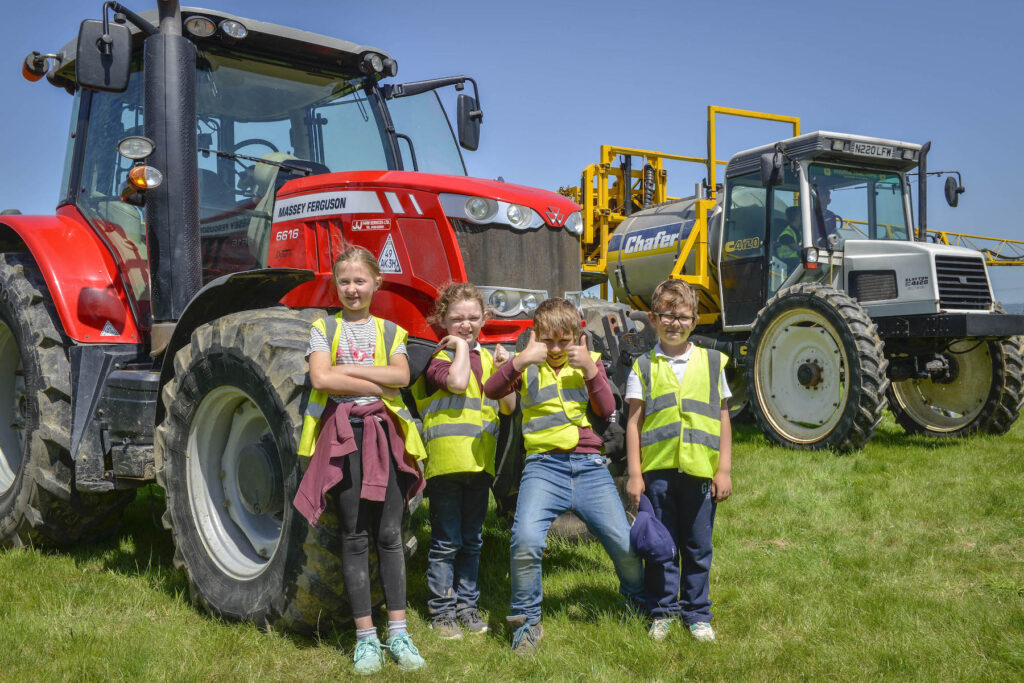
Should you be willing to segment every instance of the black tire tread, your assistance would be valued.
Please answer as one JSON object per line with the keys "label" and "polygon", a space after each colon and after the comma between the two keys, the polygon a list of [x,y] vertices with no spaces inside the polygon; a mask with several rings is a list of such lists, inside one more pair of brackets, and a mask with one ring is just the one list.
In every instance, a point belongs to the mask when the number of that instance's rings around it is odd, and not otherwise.
{"label": "black tire tread", "polygon": [[[119,527],[124,509],[135,497],[134,489],[104,493],[79,492],[74,485],[74,466],[70,456],[71,400],[71,383],[68,351],[71,341],[66,337],[42,275],[31,256],[23,252],[0,253],[0,286],[31,336],[25,349],[35,357],[34,362],[40,373],[37,387],[28,386],[33,382],[26,371],[26,391],[36,397],[34,402],[38,409],[38,426],[25,436],[31,441],[19,474],[9,493],[17,498],[0,520],[0,546],[26,546],[63,547],[111,535]],[[23,354],[23,366],[27,365]]]}
{"label": "black tire tread", "polygon": [[[861,448],[873,435],[882,418],[887,402],[888,379],[886,373],[888,362],[884,355],[883,344],[877,332],[877,327],[860,304],[845,293],[820,283],[802,283],[782,290],[775,294],[758,313],[750,339],[750,345],[755,358],[747,365],[746,376],[751,408],[759,425],[770,440],[780,445],[803,450],[829,449],[844,452]],[[813,443],[793,443],[776,433],[764,415],[764,410],[755,397],[757,348],[767,324],[783,310],[793,304],[808,307],[824,304],[833,310],[843,322],[844,329],[837,330],[840,334],[849,333],[856,348],[856,353],[848,354],[850,365],[847,381],[852,386],[846,412],[834,430],[825,437]],[[855,374],[861,379],[853,383],[850,376]]]}

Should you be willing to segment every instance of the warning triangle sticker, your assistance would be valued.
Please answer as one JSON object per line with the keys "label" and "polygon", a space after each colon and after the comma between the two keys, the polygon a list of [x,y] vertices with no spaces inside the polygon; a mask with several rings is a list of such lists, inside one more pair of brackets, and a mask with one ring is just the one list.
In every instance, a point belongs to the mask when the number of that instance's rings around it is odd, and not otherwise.
{"label": "warning triangle sticker", "polygon": [[381,273],[392,274],[400,274],[403,272],[401,266],[391,235],[389,235],[381,252],[378,258],[379,269]]}
{"label": "warning triangle sticker", "polygon": [[106,322],[101,332],[101,336],[119,336],[119,334],[110,321],[106,321]]}

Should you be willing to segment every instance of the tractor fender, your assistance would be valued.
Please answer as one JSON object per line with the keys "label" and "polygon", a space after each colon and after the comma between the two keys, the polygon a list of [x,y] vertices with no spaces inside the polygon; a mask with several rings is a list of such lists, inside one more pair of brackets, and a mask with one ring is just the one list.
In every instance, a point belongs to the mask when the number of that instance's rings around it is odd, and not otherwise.
{"label": "tractor fender", "polygon": [[64,207],[54,216],[3,215],[0,219],[0,251],[28,251],[41,272],[66,335],[78,343],[141,343],[141,335],[117,263],[108,248],[74,208]]}
{"label": "tractor fender", "polygon": [[[208,283],[193,296],[177,322],[164,351],[159,384],[162,388],[172,377],[174,370],[174,357],[181,348],[188,343],[194,330],[198,327],[215,319],[238,311],[251,310],[277,305],[284,296],[296,287],[315,278],[313,271],[301,269],[274,268],[238,272],[222,276]],[[158,400],[155,424],[160,425],[164,418],[163,403]]]}

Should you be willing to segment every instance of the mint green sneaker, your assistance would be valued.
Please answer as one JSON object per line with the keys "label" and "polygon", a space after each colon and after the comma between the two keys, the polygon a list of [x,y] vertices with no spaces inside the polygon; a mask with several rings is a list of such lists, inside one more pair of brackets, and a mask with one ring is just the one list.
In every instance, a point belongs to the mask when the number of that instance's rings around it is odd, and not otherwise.
{"label": "mint green sneaker", "polygon": [[380,671],[382,667],[384,659],[382,645],[377,637],[373,637],[358,641],[356,644],[354,652],[354,669],[355,673],[364,675],[376,673]]}
{"label": "mint green sneaker", "polygon": [[695,640],[702,642],[711,642],[715,641],[715,633],[709,622],[698,622],[689,624],[690,631]]}
{"label": "mint green sneaker", "polygon": [[391,656],[403,670],[414,670],[422,668],[425,664],[425,660],[420,656],[419,652],[408,633],[401,633],[389,637],[385,645]]}

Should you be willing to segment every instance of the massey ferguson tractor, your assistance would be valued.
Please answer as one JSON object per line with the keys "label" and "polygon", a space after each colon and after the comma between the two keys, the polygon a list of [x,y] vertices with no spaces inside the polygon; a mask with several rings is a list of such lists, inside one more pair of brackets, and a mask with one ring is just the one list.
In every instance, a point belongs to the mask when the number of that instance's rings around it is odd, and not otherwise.
{"label": "massey ferguson tractor", "polygon": [[[873,434],[887,404],[904,431],[948,438],[978,432],[1005,433],[1018,417],[1024,396],[1023,315],[1007,315],[994,300],[983,255],[975,250],[929,242],[926,224],[927,153],[929,146],[825,131],[800,135],[799,119],[718,107],[708,107],[708,159],[602,146],[602,161],[585,169],[580,191],[568,191],[584,207],[583,262],[584,285],[610,284],[615,300],[634,309],[609,313],[611,306],[588,298],[585,303],[621,378],[632,359],[657,341],[629,318],[645,319],[654,285],[669,276],[689,282],[700,294],[700,311],[694,341],[729,352],[734,415],[750,410],[769,440],[792,448],[846,450],[862,446]],[[715,128],[718,113],[793,124],[793,138],[734,154],[725,167],[724,188],[716,183]],[[690,199],[667,197],[665,161],[698,163],[707,173]],[[918,176],[918,228],[913,227],[910,176]],[[946,199],[954,207],[963,188],[950,175],[946,183]]]}
{"label": "massey ferguson tractor", "polygon": [[[425,320],[439,289],[452,280],[480,284],[495,315],[480,335],[484,344],[516,343],[537,304],[549,295],[580,297],[578,206],[558,194],[499,182],[467,178],[460,148],[476,149],[482,117],[475,81],[463,76],[397,84],[397,62],[380,49],[164,0],[155,9],[138,15],[116,2],[105,2],[102,20],[83,21],[78,37],[55,53],[30,53],[23,66],[26,78],[47,80],[74,98],[59,205],[54,216],[0,215],[0,544],[61,546],[111,533],[138,487],[157,481],[167,496],[164,522],[176,544],[175,563],[187,573],[193,600],[218,615],[310,631],[348,617],[331,507],[318,529],[311,529],[290,504],[303,468],[295,453],[309,388],[305,352],[311,320],[340,307],[331,278],[332,262],[345,245],[363,245],[378,256],[384,282],[371,311],[407,328],[413,373],[423,368],[438,335]],[[470,83],[475,94],[457,96],[457,143],[437,89]],[[506,423],[501,443],[514,442]]]}

